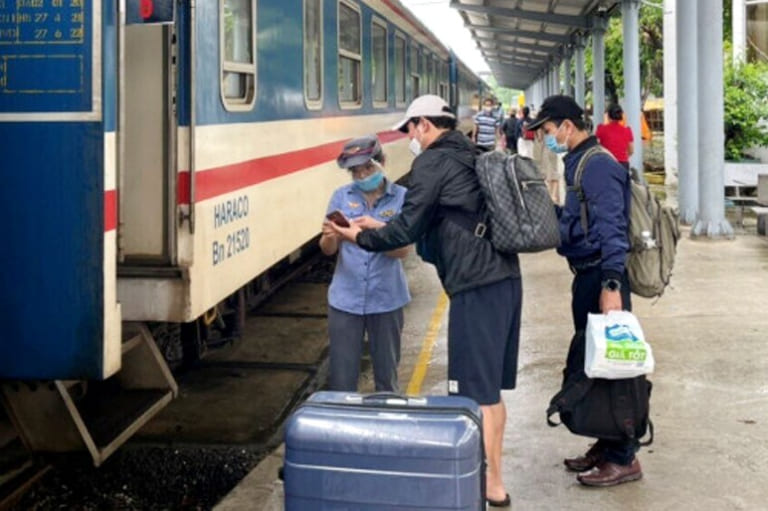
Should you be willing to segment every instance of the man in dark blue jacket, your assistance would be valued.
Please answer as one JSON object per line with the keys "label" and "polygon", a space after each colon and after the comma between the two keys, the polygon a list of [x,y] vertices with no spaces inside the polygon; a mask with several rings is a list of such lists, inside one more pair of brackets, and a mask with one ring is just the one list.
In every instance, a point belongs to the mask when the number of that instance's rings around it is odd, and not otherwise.
{"label": "man in dark blue jacket", "polygon": [[[629,176],[626,170],[608,154],[598,153],[588,159],[584,168],[580,185],[587,208],[587,234],[583,229],[581,216],[582,204],[573,187],[577,168],[586,151],[599,143],[587,130],[582,109],[571,97],[558,95],[547,97],[530,129],[541,129],[544,133],[544,142],[551,151],[567,154],[564,158],[566,182],[568,189],[564,206],[558,209],[562,244],[558,252],[565,257],[575,276],[572,288],[572,314],[576,333],[572,340],[564,372],[564,381],[584,371],[585,342],[584,334],[588,313],[607,313],[612,310],[631,310],[629,283],[625,265],[629,248],[628,227],[631,194]],[[585,455],[564,460],[566,467],[580,473],[577,478],[582,484],[593,486],[609,486],[642,478],[641,467],[635,455],[637,444],[636,440],[614,441],[599,439]]]}
{"label": "man in dark blue jacket", "polygon": [[443,99],[432,94],[417,97],[409,106],[404,119],[393,128],[409,134],[412,150],[417,156],[413,162],[409,184],[401,211],[382,228],[369,228],[364,218],[353,222],[350,228],[333,227],[346,239],[369,251],[389,251],[418,241],[417,250],[423,258],[435,265],[442,284],[450,299],[448,334],[448,393],[470,397],[481,405],[485,448],[488,463],[486,493],[489,506],[505,507],[511,502],[501,477],[501,460],[506,411],[500,390],[514,388],[516,383],[522,292],[518,256],[498,253],[484,234],[484,199],[474,167],[474,148],[466,136],[456,130],[456,117]]}

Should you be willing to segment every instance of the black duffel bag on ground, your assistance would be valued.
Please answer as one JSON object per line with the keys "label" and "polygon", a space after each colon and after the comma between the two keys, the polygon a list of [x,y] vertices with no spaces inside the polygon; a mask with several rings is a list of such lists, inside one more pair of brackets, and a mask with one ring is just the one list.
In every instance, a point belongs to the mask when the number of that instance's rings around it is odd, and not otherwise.
{"label": "black duffel bag on ground", "polygon": [[[588,378],[584,371],[569,376],[561,389],[551,400],[547,413],[547,423],[553,427],[560,425],[552,420],[552,416],[558,412],[561,422],[574,434],[601,439],[617,441],[633,440],[644,446],[650,445],[653,440],[653,425],[649,417],[649,403],[652,384],[644,375],[633,378],[612,380],[598,378],[594,379]],[[651,435],[646,442],[639,442],[648,430]]]}

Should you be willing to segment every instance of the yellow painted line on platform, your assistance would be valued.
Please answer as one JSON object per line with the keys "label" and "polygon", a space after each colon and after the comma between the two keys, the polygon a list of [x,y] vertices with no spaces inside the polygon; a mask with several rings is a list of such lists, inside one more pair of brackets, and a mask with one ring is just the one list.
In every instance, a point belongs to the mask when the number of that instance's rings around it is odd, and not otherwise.
{"label": "yellow painted line on platform", "polygon": [[422,385],[429,365],[431,360],[432,353],[440,328],[444,314],[449,302],[447,295],[441,291],[437,304],[432,314],[419,356],[414,369],[406,391],[407,395],[412,396],[420,395]]}

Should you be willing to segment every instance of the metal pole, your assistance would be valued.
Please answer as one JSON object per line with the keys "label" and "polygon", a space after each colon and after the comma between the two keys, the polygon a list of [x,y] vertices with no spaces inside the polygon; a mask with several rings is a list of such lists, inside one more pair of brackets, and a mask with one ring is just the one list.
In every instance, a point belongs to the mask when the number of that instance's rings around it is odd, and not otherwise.
{"label": "metal pole", "polygon": [[552,77],[552,73],[551,62],[549,66],[547,69],[545,77],[547,96],[549,96],[553,94]]}
{"label": "metal pole", "polygon": [[638,176],[643,176],[643,154],[641,122],[640,117],[642,113],[640,81],[639,32],[639,0],[623,0],[621,7],[622,12],[623,32],[624,95],[625,108],[628,124],[632,131],[634,138],[634,151],[630,158],[630,166],[638,170]]}
{"label": "metal pole", "polygon": [[677,70],[677,113],[678,125],[684,128],[678,131],[678,172],[679,180],[678,199],[681,224],[691,225],[696,218],[699,205],[698,184],[699,176],[698,129],[699,117],[698,113],[697,34],[697,8],[698,0],[676,0],[676,12],[685,14],[676,16]]}
{"label": "metal pole", "polygon": [[[663,28],[664,88],[664,149],[665,185],[674,185],[678,183],[678,152],[677,113],[677,69],[675,64],[677,55],[676,34],[675,26],[676,22],[675,0],[664,0]],[[667,194],[668,202],[672,194]]]}
{"label": "metal pole", "polygon": [[550,95],[554,95],[558,93],[556,82],[556,74],[557,64],[553,61],[550,66],[549,75],[548,74]]}
{"label": "metal pole", "polygon": [[723,48],[722,35],[722,0],[699,0],[696,18],[700,30],[697,34],[698,50],[697,58],[699,83],[707,85],[699,88],[698,105],[700,120],[698,125],[699,133],[698,148],[700,157],[699,162],[699,209],[691,235],[712,238],[733,238],[733,229],[725,217],[724,192],[724,137],[723,124],[724,120],[723,103],[723,60],[712,56],[721,56]]}
{"label": "metal pole", "polygon": [[564,94],[571,96],[573,95],[572,89],[571,70],[571,51],[569,47],[565,53],[563,62],[564,76]]}
{"label": "metal pole", "polygon": [[734,63],[742,62],[746,62],[746,9],[745,0],[732,0],[732,33],[733,59]]}
{"label": "metal pole", "polygon": [[592,41],[593,45],[593,129],[603,122],[603,118],[605,107],[605,82],[604,37],[607,26],[607,20],[600,16],[593,17]]}
{"label": "metal pole", "polygon": [[574,42],[575,50],[575,66],[574,89],[574,97],[576,102],[583,108],[585,105],[585,58],[584,54],[585,46],[585,39],[581,36],[577,36]]}

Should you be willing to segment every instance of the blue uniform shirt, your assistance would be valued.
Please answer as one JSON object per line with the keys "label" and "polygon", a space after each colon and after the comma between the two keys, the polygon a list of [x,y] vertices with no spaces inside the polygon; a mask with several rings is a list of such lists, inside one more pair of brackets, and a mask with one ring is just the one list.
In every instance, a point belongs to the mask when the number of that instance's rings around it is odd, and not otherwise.
{"label": "blue uniform shirt", "polygon": [[[388,256],[384,253],[369,252],[350,242],[341,241],[335,271],[328,293],[329,305],[344,312],[363,315],[389,312],[401,308],[411,300],[401,260]],[[349,219],[367,215],[380,221],[387,222],[401,211],[406,189],[387,180],[384,194],[375,203],[372,209],[369,208],[364,195],[351,183],[341,187],[334,192],[328,207],[328,213],[338,209]]]}

